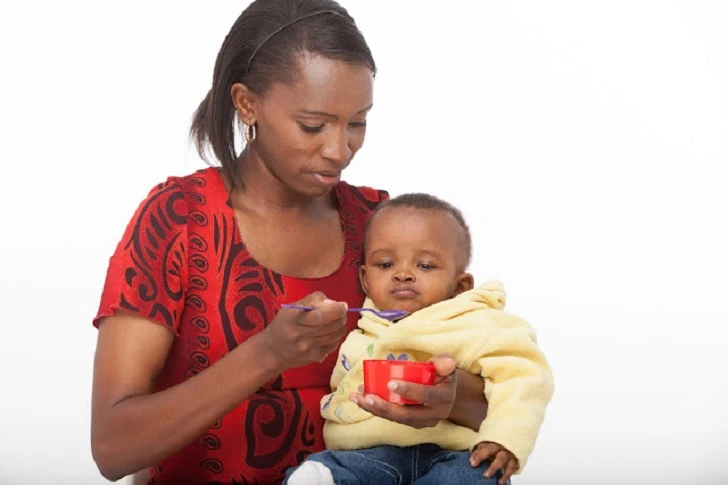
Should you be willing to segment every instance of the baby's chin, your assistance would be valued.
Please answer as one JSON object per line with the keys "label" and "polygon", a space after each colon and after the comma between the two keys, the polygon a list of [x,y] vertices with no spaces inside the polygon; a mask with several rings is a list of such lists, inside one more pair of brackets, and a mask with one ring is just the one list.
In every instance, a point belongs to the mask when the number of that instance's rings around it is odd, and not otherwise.
{"label": "baby's chin", "polygon": [[410,314],[415,312],[423,308],[421,302],[414,300],[393,300],[384,302],[383,307],[375,303],[377,307],[381,310],[390,310],[405,311]]}

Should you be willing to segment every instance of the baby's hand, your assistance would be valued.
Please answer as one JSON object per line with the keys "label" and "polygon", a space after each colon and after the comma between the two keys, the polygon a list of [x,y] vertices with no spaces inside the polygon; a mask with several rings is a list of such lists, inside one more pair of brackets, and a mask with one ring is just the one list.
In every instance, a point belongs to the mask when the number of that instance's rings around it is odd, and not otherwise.
{"label": "baby's hand", "polygon": [[490,467],[484,473],[484,478],[489,478],[495,474],[498,470],[503,470],[503,475],[498,482],[499,485],[505,485],[513,473],[518,470],[519,465],[518,461],[514,455],[500,444],[491,442],[481,442],[471,454],[470,462],[473,467],[476,467],[486,460],[491,461]]}

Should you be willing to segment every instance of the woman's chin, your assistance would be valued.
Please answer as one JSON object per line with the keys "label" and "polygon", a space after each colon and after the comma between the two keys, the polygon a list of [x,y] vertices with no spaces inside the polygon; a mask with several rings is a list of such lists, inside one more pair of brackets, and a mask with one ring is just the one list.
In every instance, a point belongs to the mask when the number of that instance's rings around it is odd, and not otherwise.
{"label": "woman's chin", "polygon": [[301,195],[312,198],[317,198],[329,193],[332,187],[331,186],[314,183],[312,183],[310,178],[307,180],[299,183],[294,186],[290,186],[292,190]]}

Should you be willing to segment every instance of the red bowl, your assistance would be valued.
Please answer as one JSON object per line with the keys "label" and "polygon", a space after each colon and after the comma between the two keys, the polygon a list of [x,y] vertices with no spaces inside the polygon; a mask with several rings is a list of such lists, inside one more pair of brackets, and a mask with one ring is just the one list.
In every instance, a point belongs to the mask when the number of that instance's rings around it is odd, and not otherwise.
{"label": "red bowl", "polygon": [[389,402],[400,404],[422,404],[421,402],[408,399],[389,390],[387,385],[390,380],[398,380],[433,386],[435,378],[435,368],[431,362],[416,362],[389,360],[363,360],[363,373],[365,394],[376,395]]}

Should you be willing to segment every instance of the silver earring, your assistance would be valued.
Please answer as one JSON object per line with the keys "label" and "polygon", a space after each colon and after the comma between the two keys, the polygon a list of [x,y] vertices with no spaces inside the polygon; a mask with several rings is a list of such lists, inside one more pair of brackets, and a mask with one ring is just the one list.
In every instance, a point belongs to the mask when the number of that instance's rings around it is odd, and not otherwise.
{"label": "silver earring", "polygon": [[257,135],[257,131],[254,123],[246,126],[245,133],[245,138],[247,143],[249,144],[255,141]]}

